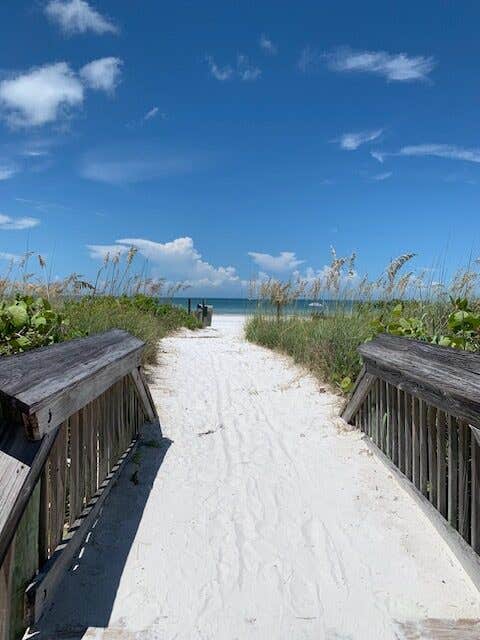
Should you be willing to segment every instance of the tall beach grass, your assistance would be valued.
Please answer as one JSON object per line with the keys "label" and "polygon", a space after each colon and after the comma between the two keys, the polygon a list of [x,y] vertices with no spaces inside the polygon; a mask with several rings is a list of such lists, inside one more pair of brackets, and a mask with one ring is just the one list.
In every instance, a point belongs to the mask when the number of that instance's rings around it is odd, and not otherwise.
{"label": "tall beach grass", "polygon": [[[362,366],[358,351],[358,346],[382,331],[446,346],[476,351],[480,350],[480,305],[478,297],[479,265],[475,262],[458,271],[449,282],[436,282],[430,270],[419,273],[407,269],[415,254],[406,253],[391,261],[376,281],[359,277],[355,270],[356,256],[340,257],[332,250],[332,262],[322,274],[308,279],[299,278],[285,282],[272,279],[251,283],[252,295],[258,298],[258,312],[249,319],[246,326],[246,338],[253,342],[289,355],[297,362],[309,368],[320,380],[330,383],[343,392],[349,392]],[[312,314],[296,314],[292,309],[299,298],[312,300]],[[266,313],[264,308],[270,308],[274,312]],[[329,303],[322,306],[322,300]]]}

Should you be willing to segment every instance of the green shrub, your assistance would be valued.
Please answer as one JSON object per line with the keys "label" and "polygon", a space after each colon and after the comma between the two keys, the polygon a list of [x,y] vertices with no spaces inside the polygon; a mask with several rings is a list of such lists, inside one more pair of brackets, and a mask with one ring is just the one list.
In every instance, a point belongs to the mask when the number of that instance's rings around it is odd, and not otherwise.
{"label": "green shrub", "polygon": [[50,305],[45,299],[24,295],[18,295],[11,299],[0,301],[0,355],[8,355],[51,344],[63,340],[68,334],[68,323],[64,320],[63,315],[52,309]]}
{"label": "green shrub", "polygon": [[79,300],[65,302],[62,311],[71,326],[82,335],[90,335],[116,328],[128,331],[145,342],[144,361],[150,363],[156,362],[157,346],[160,339],[179,328],[184,327],[191,329],[198,328],[198,322],[184,310],[170,305],[160,304],[153,298],[147,296],[139,295],[131,298],[124,296],[85,297]]}

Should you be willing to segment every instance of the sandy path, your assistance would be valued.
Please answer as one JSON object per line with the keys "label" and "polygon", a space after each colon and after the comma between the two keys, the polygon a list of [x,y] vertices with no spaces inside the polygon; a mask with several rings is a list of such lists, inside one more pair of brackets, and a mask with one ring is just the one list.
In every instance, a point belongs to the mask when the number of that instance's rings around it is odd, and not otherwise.
{"label": "sandy path", "polygon": [[43,630],[110,626],[138,633],[138,638],[225,640],[251,638],[341,640],[387,640],[405,637],[396,622],[480,617],[479,597],[455,559],[410,497],[404,493],[386,468],[368,451],[357,432],[346,432],[335,417],[338,400],[286,359],[242,341],[240,318],[216,317],[213,329],[171,337],[162,343],[162,366],[156,370],[152,390],[160,412],[164,436],[174,441],[169,448],[142,447],[138,486],[129,481],[129,472],[120,480],[75,569],[65,579],[59,596],[43,626]]}

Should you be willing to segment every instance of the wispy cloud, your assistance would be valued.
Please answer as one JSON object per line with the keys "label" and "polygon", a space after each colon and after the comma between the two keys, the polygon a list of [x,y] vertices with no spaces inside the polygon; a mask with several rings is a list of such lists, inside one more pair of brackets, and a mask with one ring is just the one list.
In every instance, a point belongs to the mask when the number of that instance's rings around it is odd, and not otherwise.
{"label": "wispy cloud", "polygon": [[347,47],[325,55],[327,65],[331,70],[339,72],[368,73],[381,76],[390,81],[413,81],[426,80],[436,64],[433,56],[410,56],[405,53],[393,54],[383,51],[353,51]]}
{"label": "wispy cloud", "polygon": [[14,218],[0,213],[0,230],[23,230],[32,228],[40,224],[40,220],[35,218],[29,217],[24,217]]}
{"label": "wispy cloud", "polygon": [[141,238],[128,238],[116,240],[114,244],[106,245],[88,245],[91,257],[95,259],[102,259],[108,254],[112,255],[126,253],[131,246],[135,246],[141,255],[148,260],[155,275],[165,278],[170,281],[182,282],[192,287],[217,289],[227,286],[237,286],[241,283],[235,268],[231,266],[214,266],[205,260],[195,246],[192,238],[187,236],[174,239],[173,241],[163,243]]}
{"label": "wispy cloud", "polygon": [[237,57],[237,74],[242,81],[255,81],[260,77],[262,73],[261,69],[251,64],[247,56],[240,54]]}
{"label": "wispy cloud", "polygon": [[370,152],[370,155],[379,162],[382,163],[383,163],[385,158],[388,154],[385,152],[383,152],[376,150]]}
{"label": "wispy cloud", "polygon": [[102,90],[108,93],[113,93],[120,80],[122,60],[115,57],[105,57],[91,62],[84,66],[80,71],[80,76],[86,86],[93,89]]}
{"label": "wispy cloud", "polygon": [[383,181],[390,178],[393,174],[393,172],[389,171],[391,172],[385,172],[374,175],[370,178],[374,181]]}
{"label": "wispy cloud", "polygon": [[97,11],[85,0],[50,0],[45,7],[45,12],[48,18],[62,29],[67,35],[80,34],[90,31],[97,34],[114,33],[118,33],[119,29],[112,21],[102,15]]}
{"label": "wispy cloud", "polygon": [[144,116],[143,120],[147,121],[156,117],[159,113],[159,108],[156,106],[155,106],[147,112]]}
{"label": "wispy cloud", "polygon": [[14,74],[0,82],[0,113],[12,127],[37,127],[54,122],[63,117],[68,116],[72,109],[81,107],[84,101],[85,87],[112,92],[118,81],[122,61],[117,58],[102,58],[85,65],[78,75],[65,61],[33,68],[27,71]]}
{"label": "wispy cloud", "polygon": [[18,168],[12,165],[0,165],[0,181],[2,181],[7,180],[11,178],[17,173],[18,173]]}
{"label": "wispy cloud", "polygon": [[242,54],[238,54],[235,68],[230,65],[227,65],[222,67],[217,64],[212,56],[206,56],[206,60],[208,64],[211,75],[218,81],[225,81],[237,78],[243,81],[254,81],[261,77],[262,72],[261,69],[251,64],[247,56]]}
{"label": "wispy cloud", "polygon": [[14,263],[19,263],[23,257],[20,255],[7,252],[0,252],[0,259],[3,260]]}
{"label": "wispy cloud", "polygon": [[269,55],[276,55],[278,52],[278,47],[273,43],[271,39],[266,36],[265,34],[261,34],[259,41],[259,45],[262,49],[264,51]]}
{"label": "wispy cloud", "polygon": [[234,71],[232,67],[228,65],[223,67],[219,67],[212,56],[207,56],[206,58],[209,68],[211,75],[216,79],[220,81],[225,81],[231,79],[234,73]]}
{"label": "wispy cloud", "polygon": [[317,67],[321,57],[318,52],[309,45],[306,45],[302,50],[300,54],[299,58],[297,62],[297,67],[302,73],[306,73],[312,70]]}
{"label": "wispy cloud", "polygon": [[80,166],[80,175],[87,179],[114,185],[131,184],[149,181],[173,176],[186,174],[192,171],[195,166],[205,166],[209,161],[208,155],[203,156],[195,152],[184,152],[160,153],[154,149],[148,149],[142,146],[129,146],[121,149],[109,150],[102,152],[95,152],[85,155]]}
{"label": "wispy cloud", "polygon": [[252,252],[248,252],[248,254],[259,267],[268,272],[283,272],[292,271],[297,267],[305,262],[304,260],[299,260],[294,252],[289,252],[285,251],[276,256],[266,253]]}
{"label": "wispy cloud", "polygon": [[480,163],[480,149],[476,148],[472,148],[468,149],[460,146],[444,144],[422,144],[418,145],[405,146],[400,149],[398,155],[407,156],[432,156],[449,159],[460,160],[477,163]]}
{"label": "wispy cloud", "polygon": [[382,135],[383,131],[382,129],[373,130],[353,133],[346,133],[341,136],[336,140],[340,145],[341,148],[345,150],[356,150],[362,145],[377,139]]}

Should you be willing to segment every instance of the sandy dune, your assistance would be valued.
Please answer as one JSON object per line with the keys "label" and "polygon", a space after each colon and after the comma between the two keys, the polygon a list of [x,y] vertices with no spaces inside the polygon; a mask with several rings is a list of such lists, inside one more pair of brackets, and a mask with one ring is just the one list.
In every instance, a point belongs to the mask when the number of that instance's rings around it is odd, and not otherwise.
{"label": "sandy dune", "polygon": [[[165,439],[159,447],[142,445],[137,485],[130,481],[133,463],[117,485],[75,568],[65,578],[59,596],[41,628],[45,638],[56,629],[68,634],[92,626],[89,637],[111,637],[93,629],[116,628],[115,638],[138,638],[222,640],[245,639],[390,640],[408,637],[402,623],[409,622],[409,638],[434,636],[410,635],[428,619],[480,618],[479,596],[453,556],[411,498],[403,492],[388,470],[370,453],[357,432],[348,432],[337,418],[338,399],[284,358],[243,341],[240,317],[216,317],[212,328],[195,334],[186,332],[162,342],[161,364],[153,374],[152,389],[160,414]],[[149,430],[144,439],[159,438]]]}

